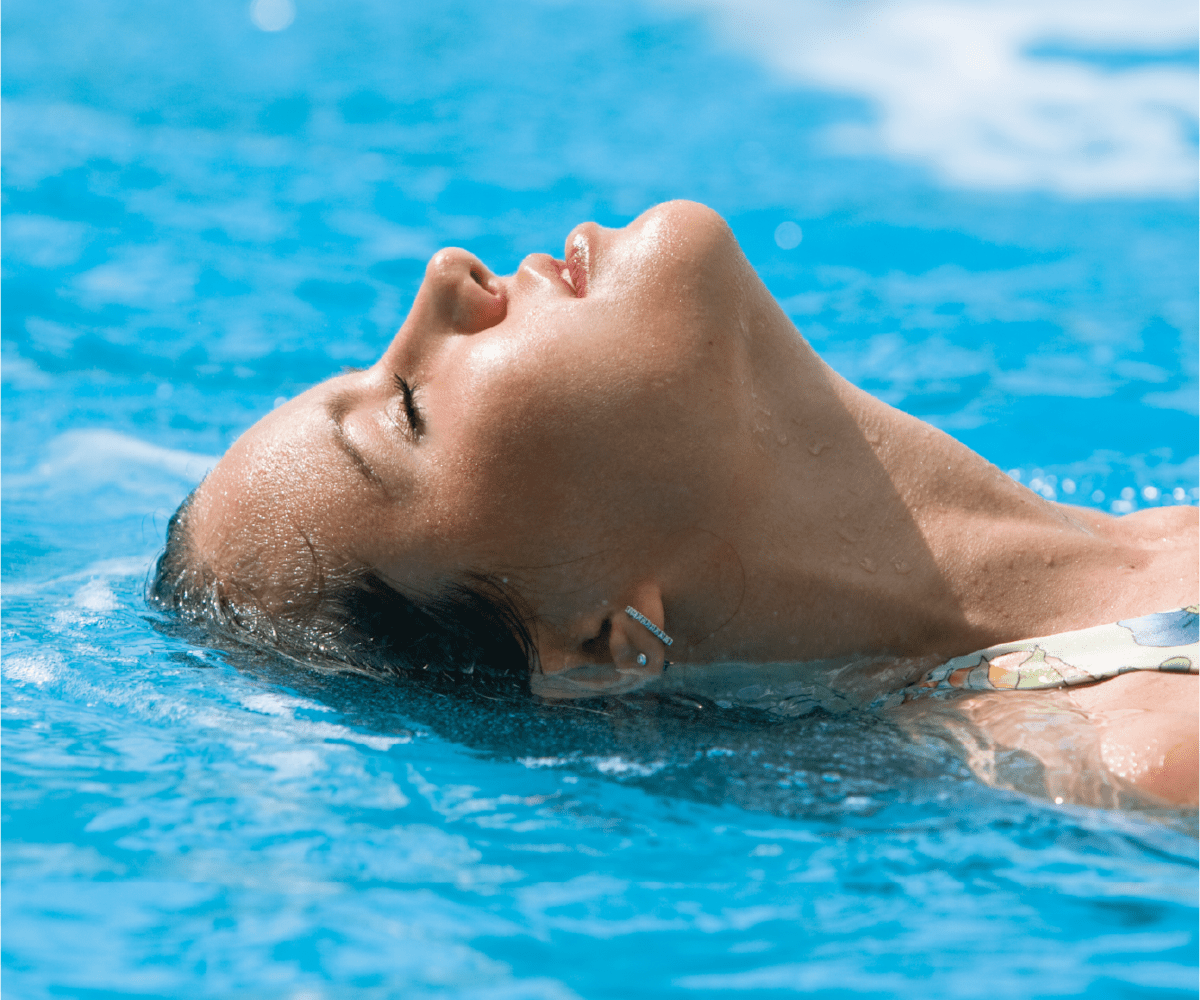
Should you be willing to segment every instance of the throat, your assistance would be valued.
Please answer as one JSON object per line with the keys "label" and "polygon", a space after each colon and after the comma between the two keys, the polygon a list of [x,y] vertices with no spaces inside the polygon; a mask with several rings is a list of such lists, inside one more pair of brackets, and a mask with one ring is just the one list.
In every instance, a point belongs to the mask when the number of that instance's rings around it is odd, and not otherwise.
{"label": "throat", "polygon": [[1099,544],[1090,526],[1016,483],[990,463],[941,431],[872,399],[827,370],[787,412],[796,437],[761,447],[763,460],[755,473],[761,488],[741,498],[728,536],[736,549],[745,580],[737,601],[710,613],[722,625],[699,637],[691,656],[694,661],[815,661],[832,657],[883,654],[902,657],[952,657],[1001,641],[1027,637],[1064,616],[1049,612],[1078,590],[1078,572]]}

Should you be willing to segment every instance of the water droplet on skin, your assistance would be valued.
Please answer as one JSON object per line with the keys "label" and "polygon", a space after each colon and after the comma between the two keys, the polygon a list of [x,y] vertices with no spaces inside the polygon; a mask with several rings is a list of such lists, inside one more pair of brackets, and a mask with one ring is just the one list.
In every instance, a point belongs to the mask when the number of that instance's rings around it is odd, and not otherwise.
{"label": "water droplet on skin", "polygon": [[879,432],[873,428],[871,428],[865,431],[865,440],[870,444],[874,445],[879,443],[881,439]]}
{"label": "water droplet on skin", "polygon": [[911,571],[911,566],[903,560],[897,559],[892,561],[892,564],[894,569],[897,574],[904,575]]}
{"label": "water droplet on skin", "polygon": [[877,566],[869,557],[863,557],[859,560],[859,564],[863,570],[869,573],[875,573],[877,570]]}
{"label": "water droplet on skin", "polygon": [[825,450],[831,447],[828,443],[820,441],[814,441],[807,446],[810,453],[815,456],[819,456],[823,450]]}

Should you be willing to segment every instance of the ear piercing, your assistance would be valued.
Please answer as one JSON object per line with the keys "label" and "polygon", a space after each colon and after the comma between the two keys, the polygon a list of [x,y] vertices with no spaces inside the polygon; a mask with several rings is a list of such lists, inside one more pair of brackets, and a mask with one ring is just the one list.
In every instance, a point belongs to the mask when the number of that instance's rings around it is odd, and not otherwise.
{"label": "ear piercing", "polygon": [[[627,606],[624,611],[628,616],[642,625],[666,646],[670,647],[674,640],[647,618],[631,606]],[[643,667],[647,665],[649,659],[645,653],[639,653],[635,659],[637,665]],[[670,665],[669,661],[664,660],[663,668],[664,672]]]}
{"label": "ear piercing", "polygon": [[627,606],[624,611],[628,616],[642,625],[661,641],[664,645],[670,647],[673,643],[673,639],[660,629],[647,618],[631,606]]}

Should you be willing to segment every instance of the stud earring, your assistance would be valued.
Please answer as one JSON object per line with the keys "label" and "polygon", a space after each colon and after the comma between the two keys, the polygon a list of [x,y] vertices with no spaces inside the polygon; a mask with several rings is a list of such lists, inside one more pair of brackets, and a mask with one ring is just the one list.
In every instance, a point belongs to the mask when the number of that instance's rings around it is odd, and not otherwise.
{"label": "stud earring", "polygon": [[625,613],[630,617],[641,624],[660,640],[664,645],[670,647],[674,640],[647,618],[631,606],[626,606]]}
{"label": "stud earring", "polygon": [[641,653],[636,656],[636,662],[638,666],[646,666],[648,661],[646,654]]}

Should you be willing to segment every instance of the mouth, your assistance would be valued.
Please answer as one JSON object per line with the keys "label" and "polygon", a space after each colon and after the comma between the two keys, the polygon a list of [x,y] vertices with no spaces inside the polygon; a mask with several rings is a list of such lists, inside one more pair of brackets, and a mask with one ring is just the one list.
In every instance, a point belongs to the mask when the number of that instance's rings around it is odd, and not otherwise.
{"label": "mouth", "polygon": [[586,247],[580,252],[575,252],[576,248],[572,246],[572,252],[568,253],[566,260],[553,260],[561,279],[573,295],[578,298],[586,297],[588,285],[588,275],[586,263],[587,258]]}
{"label": "mouth", "polygon": [[584,232],[576,231],[570,236],[568,244],[564,277],[575,291],[576,296],[582,298],[587,295],[588,290],[590,266],[590,244]]}
{"label": "mouth", "polygon": [[584,298],[588,294],[591,265],[591,244],[587,230],[596,228],[590,224],[584,224],[571,232],[568,237],[564,260],[554,260],[560,278],[575,297]]}
{"label": "mouth", "polygon": [[588,295],[592,276],[592,245],[587,229],[597,227],[590,223],[578,228],[569,235],[563,260],[544,254],[531,254],[523,265],[540,275],[544,280],[552,275],[572,297],[583,299]]}
{"label": "mouth", "polygon": [[582,297],[571,270],[569,263],[567,261],[552,258],[555,269],[560,279],[574,297]]}

